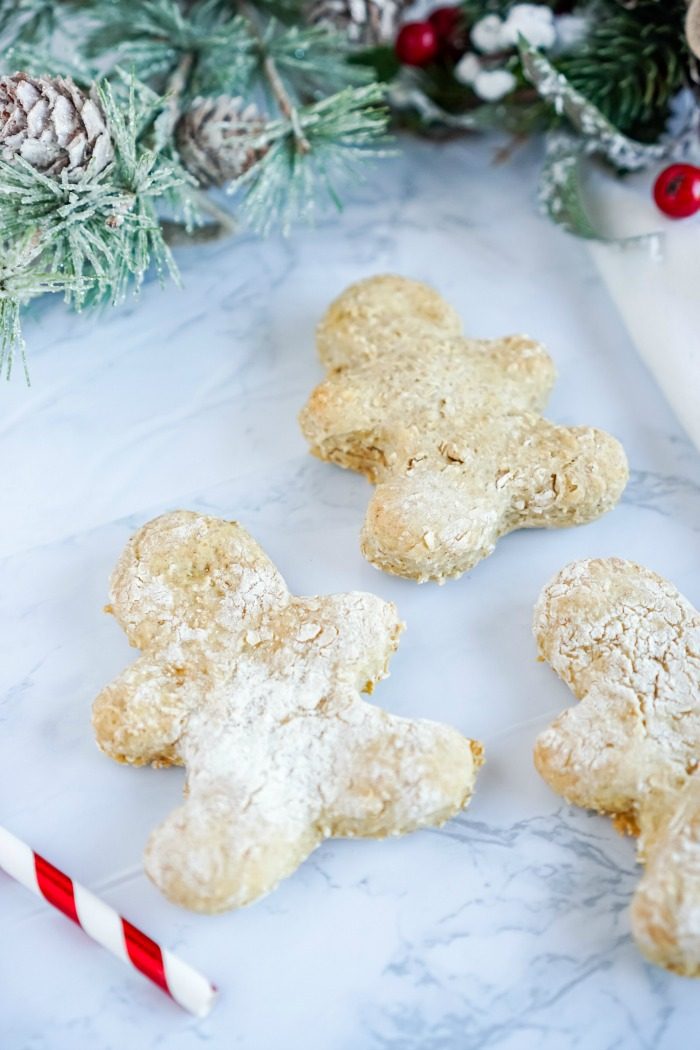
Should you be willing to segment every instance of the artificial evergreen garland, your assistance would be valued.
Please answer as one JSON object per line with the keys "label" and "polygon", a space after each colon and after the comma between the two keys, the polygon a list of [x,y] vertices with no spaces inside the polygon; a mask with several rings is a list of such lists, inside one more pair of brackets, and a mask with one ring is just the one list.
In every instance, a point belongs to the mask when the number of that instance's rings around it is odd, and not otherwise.
{"label": "artificial evergreen garland", "polygon": [[[698,62],[693,50],[700,51],[700,9],[700,0],[693,0],[686,22],[687,0],[544,0],[538,3],[521,3],[510,0],[464,0],[459,8],[441,8],[430,17],[434,41],[427,34],[423,56],[402,53],[400,34],[395,49],[375,49],[364,56],[389,82],[389,99],[405,123],[427,132],[501,128],[520,138],[539,131],[546,135],[546,157],[540,184],[540,200],[545,213],[566,229],[582,237],[606,239],[587,213],[582,190],[582,162],[597,155],[617,173],[633,171],[685,152],[698,138],[700,111],[698,103]],[[457,17],[445,18],[448,11],[456,12]]]}
{"label": "artificial evergreen garland", "polygon": [[177,276],[168,243],[232,228],[231,215],[202,191],[213,185],[227,187],[240,220],[264,233],[276,222],[286,230],[296,218],[311,216],[322,194],[336,199],[335,181],[354,172],[365,155],[377,152],[387,119],[382,90],[367,67],[349,63],[350,41],[322,25],[307,25],[295,0],[54,0],[8,0],[0,8],[0,50],[7,75],[0,77],[0,223],[5,248],[0,279],[0,363],[9,371],[15,350],[21,346],[19,311],[28,300],[47,291],[60,291],[75,308],[122,299],[131,283],[137,289],[149,267]]}
{"label": "artificial evergreen garland", "polygon": [[[0,364],[8,368],[21,341],[20,313],[24,303],[46,292],[61,292],[74,308],[122,300],[129,286],[138,288],[150,266],[162,276],[177,274],[169,246],[233,230],[232,216],[262,232],[311,216],[323,194],[337,200],[335,183],[367,155],[381,153],[389,103],[397,125],[428,133],[500,127],[518,137],[544,131],[548,141],[540,189],[542,208],[560,225],[585,238],[602,236],[586,212],[581,191],[581,162],[595,154],[618,172],[636,170],[680,151],[698,135],[697,64],[685,38],[686,0],[542,0],[537,4],[500,0],[470,0],[432,12],[429,21],[411,22],[406,0],[5,0],[0,10],[0,190],[3,257],[0,266]],[[693,0],[687,21],[690,44],[700,51],[700,0]],[[232,201],[225,209],[206,190],[222,186]]]}
{"label": "artificial evergreen garland", "polygon": [[[522,40],[543,51],[574,88],[622,132],[641,141],[653,141],[663,132],[673,98],[683,86],[697,85],[697,65],[685,39],[686,0],[541,0],[537,3],[521,3],[516,0],[465,0],[458,6],[459,18],[448,37],[439,41],[439,49],[418,69],[406,70],[394,59],[389,80],[408,82],[451,116],[470,114],[477,122],[531,132],[535,128],[546,129],[553,124],[554,114],[540,104],[518,57],[518,44]],[[387,52],[368,52],[365,59],[386,70],[392,60]],[[487,81],[480,85],[479,73],[496,74],[507,73],[492,94]]]}

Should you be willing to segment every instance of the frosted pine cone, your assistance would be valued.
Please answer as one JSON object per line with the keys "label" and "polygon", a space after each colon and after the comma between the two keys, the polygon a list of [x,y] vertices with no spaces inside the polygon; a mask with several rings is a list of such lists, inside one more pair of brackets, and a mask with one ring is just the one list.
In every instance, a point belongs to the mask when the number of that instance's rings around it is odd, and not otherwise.
{"label": "frosted pine cone", "polygon": [[346,36],[351,43],[369,46],[393,41],[396,35],[398,20],[401,13],[412,0],[312,0],[307,9],[306,21],[311,25],[324,25]]}
{"label": "frosted pine cone", "polygon": [[183,164],[202,186],[221,186],[245,173],[266,152],[266,148],[255,144],[266,121],[253,103],[244,107],[241,97],[221,96],[215,99],[196,99],[189,111],[179,119],[176,131],[178,148]]}
{"label": "frosted pine cone", "polygon": [[0,77],[0,155],[9,162],[20,156],[39,171],[48,175],[57,175],[66,170],[70,179],[80,179],[88,171],[96,175],[113,159],[113,147],[103,111],[96,98],[83,92],[69,77],[34,77],[22,72],[10,76]]}

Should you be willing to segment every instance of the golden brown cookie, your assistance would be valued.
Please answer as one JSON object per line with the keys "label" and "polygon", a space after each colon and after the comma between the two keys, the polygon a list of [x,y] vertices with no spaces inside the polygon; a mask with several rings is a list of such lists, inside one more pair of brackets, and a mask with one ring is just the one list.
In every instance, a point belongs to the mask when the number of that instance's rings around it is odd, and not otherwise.
{"label": "golden brown cookie", "polygon": [[534,630],[541,657],[549,662],[580,702],[563,713],[538,739],[535,750],[535,764],[546,781],[569,802],[611,815],[618,829],[639,835],[638,858],[647,867],[632,902],[632,929],[639,947],[650,960],[682,974],[700,976],[700,714],[700,615],[672,585],[644,567],[615,558],[576,562],[566,567],[545,587],[535,609]]}
{"label": "golden brown cookie", "polygon": [[314,455],[365,474],[377,486],[368,510],[361,538],[363,554],[380,569],[420,581],[458,577],[491,552],[500,536],[517,528],[569,526],[591,521],[616,505],[629,474],[623,449],[613,437],[592,428],[556,426],[540,416],[555,377],[554,364],[541,345],[522,335],[492,341],[464,339],[456,313],[430,287],[401,277],[373,277],[348,288],[332,305],[318,328],[318,351],[330,375],[314,390],[299,419]]}
{"label": "golden brown cookie", "polygon": [[186,800],[152,835],[146,851],[146,872],[172,901],[196,910],[212,913],[246,904],[269,891],[294,870],[323,839],[332,836],[385,837],[444,822],[467,804],[482,757],[481,746],[442,724],[395,717],[360,699],[384,676],[402,628],[394,605],[365,592],[302,598],[292,596],[279,573],[252,538],[238,524],[180,510],[158,518],[144,526],[129,543],[112,574],[111,609],[141,656],[101,693],[94,705],[93,721],[98,744],[112,758],[134,764],[181,764],[187,767]]}

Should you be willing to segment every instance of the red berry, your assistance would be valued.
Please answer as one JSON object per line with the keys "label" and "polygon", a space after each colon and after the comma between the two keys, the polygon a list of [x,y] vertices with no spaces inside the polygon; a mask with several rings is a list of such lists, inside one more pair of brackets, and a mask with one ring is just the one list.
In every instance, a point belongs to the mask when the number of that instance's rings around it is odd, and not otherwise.
{"label": "red berry", "polygon": [[428,20],[433,27],[438,38],[441,41],[450,39],[457,27],[461,19],[461,13],[459,8],[454,6],[443,6],[432,11]]}
{"label": "red berry", "polygon": [[440,54],[448,60],[455,61],[467,50],[468,45],[467,26],[460,8],[453,6],[444,6],[436,9],[431,13],[428,20],[435,30]]}
{"label": "red berry", "polygon": [[671,165],[661,172],[655,183],[653,192],[655,201],[659,209],[670,218],[678,219],[687,217],[694,214],[700,210],[700,168],[684,163],[677,163]]}
{"label": "red berry", "polygon": [[425,66],[436,57],[439,48],[437,36],[434,28],[428,21],[406,23],[401,29],[397,37],[395,48],[399,61],[406,65],[419,66]]}

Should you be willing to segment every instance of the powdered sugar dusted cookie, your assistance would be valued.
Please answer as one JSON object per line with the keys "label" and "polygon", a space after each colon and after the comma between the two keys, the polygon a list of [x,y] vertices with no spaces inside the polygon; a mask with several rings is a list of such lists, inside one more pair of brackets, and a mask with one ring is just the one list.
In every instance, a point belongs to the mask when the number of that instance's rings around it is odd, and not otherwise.
{"label": "powdered sugar dusted cookie", "polygon": [[246,904],[275,887],[327,836],[384,836],[444,822],[469,801],[482,754],[480,745],[439,724],[395,717],[360,699],[384,676],[402,628],[394,606],[366,592],[304,598],[292,597],[279,573],[252,538],[238,524],[183,511],[164,515],[144,526],[130,541],[112,576],[112,610],[141,656],[98,696],[92,717],[99,746],[116,760],[136,764],[185,764],[187,771],[186,801],[153,833],[146,851],[146,871],[171,900],[190,908],[211,913]]}
{"label": "powdered sugar dusted cookie", "polygon": [[589,427],[561,427],[542,419],[541,413],[555,378],[554,364],[541,345],[522,335],[490,341],[462,338],[457,314],[431,288],[406,278],[386,276],[368,279],[350,287],[332,305],[318,328],[318,351],[330,374],[313,392],[299,419],[314,455],[363,473],[377,486],[369,507],[361,537],[362,553],[381,569],[421,581],[459,576],[493,551],[499,536],[522,527],[556,527],[587,523],[615,506],[626,483],[628,471],[624,452],[615,438]]}
{"label": "powdered sugar dusted cookie", "polygon": [[535,609],[534,628],[540,654],[570,687],[579,703],[562,714],[538,739],[534,755],[537,768],[553,789],[570,802],[609,814],[621,830],[639,835],[638,855],[646,870],[632,902],[632,923],[635,940],[648,959],[681,973],[700,977],[700,739],[700,615],[672,585],[654,573],[631,562],[614,558],[577,562],[565,567],[545,588]]}

